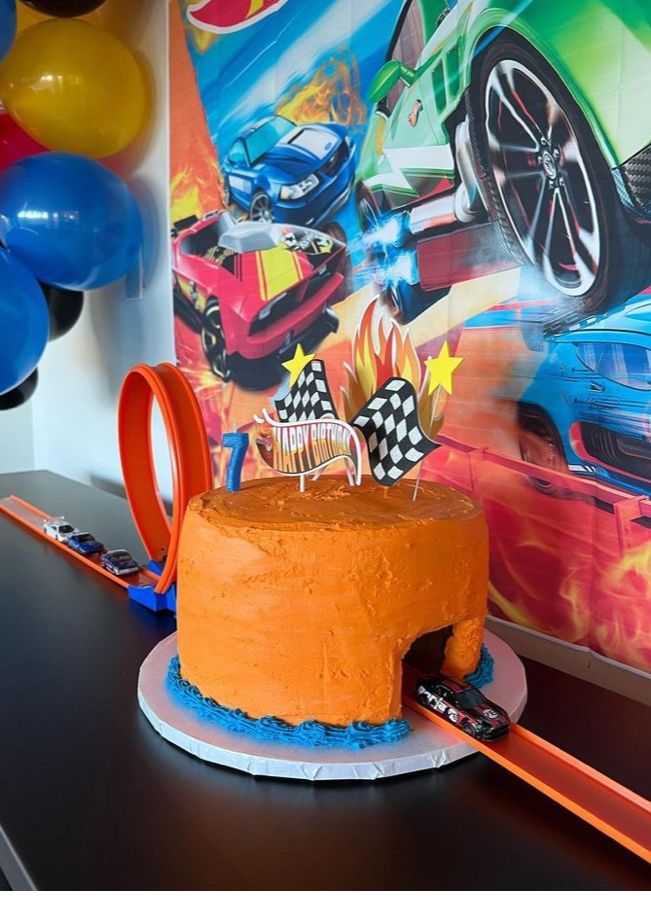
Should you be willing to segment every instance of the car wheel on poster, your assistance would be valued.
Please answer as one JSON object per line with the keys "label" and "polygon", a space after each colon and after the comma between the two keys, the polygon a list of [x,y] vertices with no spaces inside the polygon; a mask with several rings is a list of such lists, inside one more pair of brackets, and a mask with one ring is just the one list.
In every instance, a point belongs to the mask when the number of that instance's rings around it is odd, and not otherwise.
{"label": "car wheel on poster", "polygon": [[255,193],[252,199],[249,214],[249,218],[254,221],[270,223],[274,221],[274,215],[271,201],[266,192],[260,191]]}
{"label": "car wheel on poster", "polygon": [[203,318],[200,312],[196,308],[184,295],[178,282],[178,278],[174,273],[172,282],[173,294],[173,303],[174,315],[176,316],[195,332],[201,332]]}
{"label": "car wheel on poster", "polygon": [[[526,462],[557,472],[568,472],[567,463],[560,436],[553,422],[542,409],[528,404],[519,404],[518,409],[518,434],[521,457]],[[532,486],[542,493],[558,497],[565,497],[569,494],[566,490],[556,486],[554,482],[536,477],[527,477]]]}
{"label": "car wheel on poster", "polygon": [[[532,263],[565,301],[567,312],[558,323],[560,328],[625,301],[645,287],[651,274],[651,248],[644,242],[640,229],[626,217],[609,169],[586,118],[553,68],[521,38],[509,34],[493,42],[478,60],[467,99],[472,148],[483,175],[491,215],[499,222],[508,245],[517,260]],[[521,82],[519,89],[532,100],[527,121],[522,123],[522,140],[517,139],[517,115],[511,118],[495,112],[505,109],[509,99],[503,94],[515,80]],[[517,177],[518,158],[504,152],[504,145],[526,144],[528,138],[531,152],[523,152],[521,162],[527,159],[528,181]],[[577,235],[570,237],[565,222],[578,222]]]}
{"label": "car wheel on poster", "polygon": [[201,341],[203,351],[213,373],[226,383],[232,380],[232,372],[226,347],[226,342],[222,324],[219,301],[215,298],[209,298],[204,313],[201,329]]}

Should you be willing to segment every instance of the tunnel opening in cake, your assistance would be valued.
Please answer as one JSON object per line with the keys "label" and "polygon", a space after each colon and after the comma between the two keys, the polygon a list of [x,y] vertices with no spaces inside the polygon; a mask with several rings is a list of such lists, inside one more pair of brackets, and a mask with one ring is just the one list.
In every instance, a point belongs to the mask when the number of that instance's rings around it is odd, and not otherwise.
{"label": "tunnel opening in cake", "polygon": [[441,672],[444,660],[446,644],[452,632],[452,627],[449,626],[424,634],[415,639],[403,657],[403,663],[425,674],[433,674]]}

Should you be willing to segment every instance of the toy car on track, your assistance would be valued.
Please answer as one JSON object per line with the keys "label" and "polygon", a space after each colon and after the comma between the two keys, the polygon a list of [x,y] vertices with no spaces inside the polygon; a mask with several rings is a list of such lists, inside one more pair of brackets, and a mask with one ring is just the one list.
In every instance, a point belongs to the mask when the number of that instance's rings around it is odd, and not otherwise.
{"label": "toy car on track", "polygon": [[[524,460],[549,469],[601,480],[630,491],[649,493],[651,483],[651,302],[646,298],[577,325],[560,335],[549,335],[540,342],[544,356],[533,377],[526,373],[526,387],[516,402],[521,456]],[[548,494],[559,494],[552,479],[536,478],[531,480],[538,489]]]}
{"label": "toy car on track", "polygon": [[132,575],[138,572],[140,568],[138,564],[125,549],[119,549],[106,552],[100,557],[100,565],[116,576],[123,576]]}
{"label": "toy car on track", "polygon": [[66,539],[66,544],[79,553],[83,555],[89,555],[102,552],[104,551],[104,545],[100,542],[91,534],[87,532],[75,532]]}
{"label": "toy car on track", "polygon": [[44,533],[60,542],[65,542],[77,531],[74,527],[62,517],[43,521],[43,529]]}
{"label": "toy car on track", "polygon": [[355,171],[354,146],[348,137],[345,126],[335,123],[311,123],[298,125],[281,116],[273,116],[265,119],[250,128],[234,142],[225,157],[222,166],[227,203],[234,202],[249,214],[251,221],[280,222],[314,226],[326,221],[344,204],[350,195]]}
{"label": "toy car on track", "polygon": [[299,341],[306,350],[313,348],[328,334],[338,328],[338,320],[329,307],[341,298],[345,290],[348,261],[345,245],[330,235],[302,227],[249,221],[236,222],[229,212],[217,211],[178,232],[172,241],[175,312],[200,334],[205,357],[213,372],[224,381],[234,380],[246,388],[264,388],[278,381],[278,361],[290,358]]}
{"label": "toy car on track", "polygon": [[416,683],[415,692],[417,701],[429,710],[439,715],[461,729],[470,736],[485,741],[492,741],[503,737],[508,733],[510,726],[510,718],[505,710],[488,699],[476,688],[466,681],[446,676],[422,677]]}
{"label": "toy car on track", "polygon": [[[651,117],[647,116],[651,46],[648,10],[644,4],[577,0],[565,5],[548,0],[433,0],[405,0],[383,65],[369,90],[374,110],[360,155],[355,192],[361,225],[365,233],[378,236],[373,257],[386,272],[385,293],[401,318],[410,320],[447,292],[451,285],[476,276],[478,256],[504,258],[494,239],[507,244],[513,263],[530,262],[562,299],[570,323],[624,302],[648,284],[651,261]],[[381,250],[394,254],[394,237],[407,258],[387,261]],[[618,102],[613,102],[613,85],[618,85]]]}

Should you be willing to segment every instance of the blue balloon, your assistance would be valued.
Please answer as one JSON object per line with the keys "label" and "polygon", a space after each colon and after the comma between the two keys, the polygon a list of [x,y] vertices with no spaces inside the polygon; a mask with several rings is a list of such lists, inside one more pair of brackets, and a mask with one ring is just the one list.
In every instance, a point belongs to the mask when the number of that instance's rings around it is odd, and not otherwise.
{"label": "blue balloon", "polygon": [[124,181],[100,163],[76,154],[62,153],[43,153],[24,158],[0,173],[0,239],[12,253],[24,263],[39,280],[58,287],[79,291],[101,287],[115,281],[127,272],[139,254],[142,243],[142,221],[136,201]]}
{"label": "blue balloon", "polygon": [[4,58],[11,47],[15,38],[16,28],[16,11],[15,0],[0,0],[0,61]]}
{"label": "blue balloon", "polygon": [[7,392],[19,385],[32,373],[44,351],[49,336],[49,317],[47,304],[41,288],[32,274],[17,260],[5,250],[0,247],[0,394]]}

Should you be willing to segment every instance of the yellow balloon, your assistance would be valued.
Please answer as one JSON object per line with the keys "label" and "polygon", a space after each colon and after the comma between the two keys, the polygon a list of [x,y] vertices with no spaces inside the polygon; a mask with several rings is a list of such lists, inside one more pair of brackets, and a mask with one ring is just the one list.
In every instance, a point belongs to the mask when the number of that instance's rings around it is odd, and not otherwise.
{"label": "yellow balloon", "polygon": [[103,30],[77,19],[51,19],[27,28],[18,36],[10,52],[0,66],[0,99],[11,116],[33,138],[52,150],[75,152],[97,158],[109,156],[123,149],[134,139],[144,120],[147,92],[143,75],[133,55],[121,41]]}

